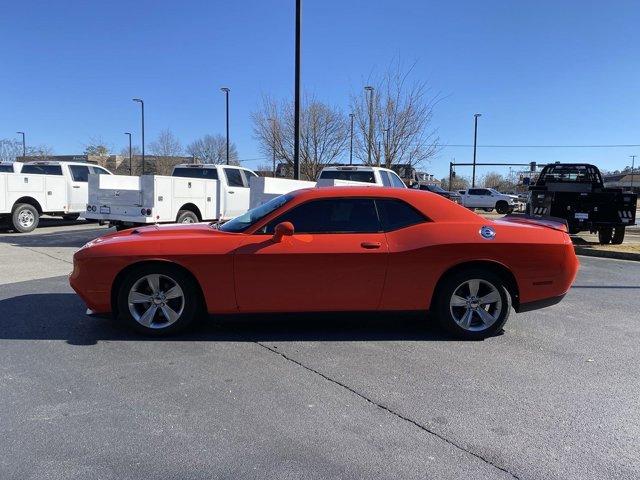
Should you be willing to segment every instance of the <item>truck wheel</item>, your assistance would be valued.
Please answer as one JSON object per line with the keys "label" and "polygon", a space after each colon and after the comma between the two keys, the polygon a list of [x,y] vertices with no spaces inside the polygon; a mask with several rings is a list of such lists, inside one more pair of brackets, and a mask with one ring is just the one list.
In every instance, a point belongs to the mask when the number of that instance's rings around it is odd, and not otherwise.
{"label": "truck wheel", "polygon": [[598,230],[598,237],[599,243],[604,245],[607,244],[611,243],[611,241],[613,233],[613,229],[610,227],[603,227]]}
{"label": "truck wheel", "polygon": [[62,216],[63,219],[69,221],[77,221],[80,215],[79,213],[74,213],[72,214],[67,214]]}
{"label": "truck wheel", "polygon": [[33,231],[37,226],[39,222],[39,214],[36,208],[29,204],[19,204],[14,207],[12,214],[12,224],[15,231],[22,233],[27,233]]}
{"label": "truck wheel", "polygon": [[622,244],[624,239],[625,233],[625,229],[624,225],[619,227],[615,227],[612,240],[611,243],[617,245]]}
{"label": "truck wheel", "polygon": [[440,324],[447,330],[457,337],[472,340],[482,339],[496,334],[501,331],[509,316],[511,307],[511,297],[501,278],[491,272],[476,268],[468,268],[444,279],[436,294],[434,305],[434,312]]}
{"label": "truck wheel", "polygon": [[187,210],[180,210],[178,213],[177,219],[177,223],[187,223],[185,224],[194,223],[198,223],[199,220],[197,216],[194,212]]}
{"label": "truck wheel", "polygon": [[495,208],[498,214],[504,214],[508,213],[509,210],[509,206],[507,202],[503,200],[496,202],[496,206]]}

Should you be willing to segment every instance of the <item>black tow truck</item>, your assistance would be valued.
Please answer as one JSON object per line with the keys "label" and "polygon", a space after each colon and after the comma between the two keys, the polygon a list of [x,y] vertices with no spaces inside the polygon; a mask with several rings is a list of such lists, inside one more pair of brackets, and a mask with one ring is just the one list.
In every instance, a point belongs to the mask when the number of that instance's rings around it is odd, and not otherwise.
{"label": "black tow truck", "polygon": [[534,184],[529,187],[530,193],[527,211],[530,215],[559,217],[567,221],[569,233],[573,234],[583,231],[597,233],[601,244],[620,244],[624,241],[625,228],[635,224],[637,194],[625,192],[620,188],[605,188],[600,171],[596,166],[589,164],[580,164],[554,163],[545,166]]}

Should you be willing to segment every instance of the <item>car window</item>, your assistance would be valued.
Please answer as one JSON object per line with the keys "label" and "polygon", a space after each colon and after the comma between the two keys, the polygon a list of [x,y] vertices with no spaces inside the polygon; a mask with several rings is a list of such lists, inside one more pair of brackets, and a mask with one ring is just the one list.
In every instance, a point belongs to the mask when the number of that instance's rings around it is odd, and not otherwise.
{"label": "car window", "polygon": [[390,231],[400,229],[409,226],[428,221],[426,217],[412,206],[403,201],[395,199],[377,199],[375,200],[381,224],[384,231]]}
{"label": "car window", "polygon": [[263,204],[250,210],[239,216],[234,218],[223,224],[216,227],[223,231],[240,233],[244,231],[291,200],[294,196],[291,194],[285,194],[274,198]]}
{"label": "car window", "polygon": [[226,168],[225,166],[224,170],[227,180],[228,185],[231,187],[245,187],[244,178],[240,170],[235,168]]}
{"label": "car window", "polygon": [[373,233],[381,230],[373,199],[353,198],[333,198],[311,201],[293,208],[266,225],[262,232],[272,234],[277,224],[283,222],[290,222],[294,225],[295,233]]}
{"label": "car window", "polygon": [[469,189],[468,192],[469,195],[485,195],[485,193],[486,191],[482,189]]}
{"label": "car window", "polygon": [[12,165],[0,165],[0,172],[13,172],[14,170]]}
{"label": "car window", "polygon": [[60,165],[45,165],[29,164],[25,164],[22,169],[21,173],[26,174],[35,174],[58,175],[62,176],[62,169]]}
{"label": "car window", "polygon": [[405,188],[405,184],[404,183],[396,174],[391,172],[387,172],[391,180],[392,186],[399,188]]}
{"label": "car window", "polygon": [[69,167],[71,174],[73,182],[88,182],[89,166],[71,165]]}
{"label": "car window", "polygon": [[218,180],[218,174],[217,169],[213,168],[198,168],[180,167],[173,170],[172,176],[176,177],[191,178],[199,178],[211,180]]}
{"label": "car window", "polygon": [[244,178],[244,182],[246,186],[250,186],[250,181],[251,177],[258,177],[258,175],[253,172],[246,170],[239,170],[243,176]]}
{"label": "car window", "polygon": [[91,166],[90,168],[89,166],[90,172],[90,173],[97,174],[107,175],[111,175],[111,172],[101,167],[95,166]]}
{"label": "car window", "polygon": [[374,174],[373,170],[323,170],[318,178],[323,179],[334,179],[341,180],[354,181],[368,183],[376,183]]}
{"label": "car window", "polygon": [[388,187],[390,187],[392,184],[388,174],[386,171],[381,171],[379,172],[381,177],[383,186]]}

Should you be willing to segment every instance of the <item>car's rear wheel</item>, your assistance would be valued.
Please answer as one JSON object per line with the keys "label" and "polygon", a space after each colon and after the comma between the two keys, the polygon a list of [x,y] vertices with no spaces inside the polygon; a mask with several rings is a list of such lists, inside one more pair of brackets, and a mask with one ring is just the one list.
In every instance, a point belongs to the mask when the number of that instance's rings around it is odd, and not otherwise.
{"label": "car's rear wheel", "polygon": [[611,243],[614,244],[622,244],[624,240],[625,234],[625,227],[623,226],[621,227],[615,227],[612,238]]}
{"label": "car's rear wheel", "polygon": [[611,241],[613,233],[613,229],[610,227],[603,227],[598,230],[598,239],[600,244],[607,244],[611,243]]}
{"label": "car's rear wheel", "polygon": [[501,331],[509,316],[511,308],[511,296],[502,279],[493,273],[474,268],[465,270],[445,278],[436,293],[435,304],[435,313],[439,322],[444,328],[457,337],[465,339],[481,339],[492,336]]}
{"label": "car's rear wheel", "polygon": [[177,219],[177,223],[198,223],[199,220],[197,215],[193,212],[188,210],[180,210],[178,213]]}
{"label": "car's rear wheel", "polygon": [[168,265],[154,264],[140,267],[130,272],[121,284],[118,293],[118,311],[120,319],[130,327],[145,335],[154,336],[160,336],[173,334],[183,330],[193,322],[199,310],[200,305],[197,286],[190,276],[178,268]]}

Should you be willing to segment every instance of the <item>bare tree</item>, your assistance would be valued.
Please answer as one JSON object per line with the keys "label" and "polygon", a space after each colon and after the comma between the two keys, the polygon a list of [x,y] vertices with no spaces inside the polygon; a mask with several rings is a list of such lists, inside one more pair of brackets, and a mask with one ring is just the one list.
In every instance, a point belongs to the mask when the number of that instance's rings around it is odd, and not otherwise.
{"label": "bare tree", "polygon": [[155,141],[152,142],[149,146],[150,153],[159,157],[167,157],[180,156],[183,151],[181,143],[177,137],[168,129],[166,129],[161,131]]}
{"label": "bare tree", "polygon": [[22,155],[22,144],[20,141],[12,139],[0,139],[0,162],[13,162],[17,157]]}
{"label": "bare tree", "polygon": [[98,137],[92,137],[89,139],[89,143],[85,145],[84,155],[108,156],[111,149],[101,137],[97,136]]}
{"label": "bare tree", "polygon": [[441,178],[441,185],[443,189],[451,191],[464,190],[468,189],[470,185],[470,180],[466,177],[456,175],[456,176],[451,179],[451,185],[449,185],[449,177]]}
{"label": "bare tree", "polygon": [[[345,151],[348,141],[349,130],[346,116],[337,108],[328,105],[312,98],[306,98],[301,108],[300,127],[300,177],[315,180],[323,167],[336,161]],[[261,144],[263,152],[270,158],[275,154],[277,161],[283,162],[291,167],[293,163],[294,139],[294,107],[292,102],[277,102],[265,96],[261,109],[252,114],[255,136]]]}
{"label": "bare tree", "polygon": [[482,184],[487,188],[493,188],[500,191],[509,191],[514,190],[516,185],[514,181],[496,172],[489,172],[483,177]]}
{"label": "bare tree", "polygon": [[41,145],[39,146],[35,146],[27,147],[26,152],[27,157],[43,161],[51,158],[55,154],[51,146],[45,145]]}
{"label": "bare tree", "polygon": [[[426,162],[437,153],[438,135],[432,124],[434,107],[440,100],[439,96],[431,94],[426,82],[421,81],[411,82],[410,77],[414,66],[404,71],[399,61],[390,66],[384,74],[378,78],[369,79],[367,83],[374,87],[371,93],[364,91],[351,96],[351,106],[357,130],[354,140],[354,155],[364,163],[369,163],[368,157],[369,141],[371,145],[371,164],[389,167],[395,164],[407,164],[415,166]],[[373,121],[373,133],[370,139],[370,116]],[[374,96],[370,105],[370,95]]]}
{"label": "bare tree", "polygon": [[[188,154],[192,156],[198,161],[209,164],[219,164],[226,163],[226,138],[221,135],[211,135],[207,134],[201,138],[194,141],[187,147]],[[230,143],[229,154],[230,159],[230,164],[239,165],[238,152],[234,143]]]}

